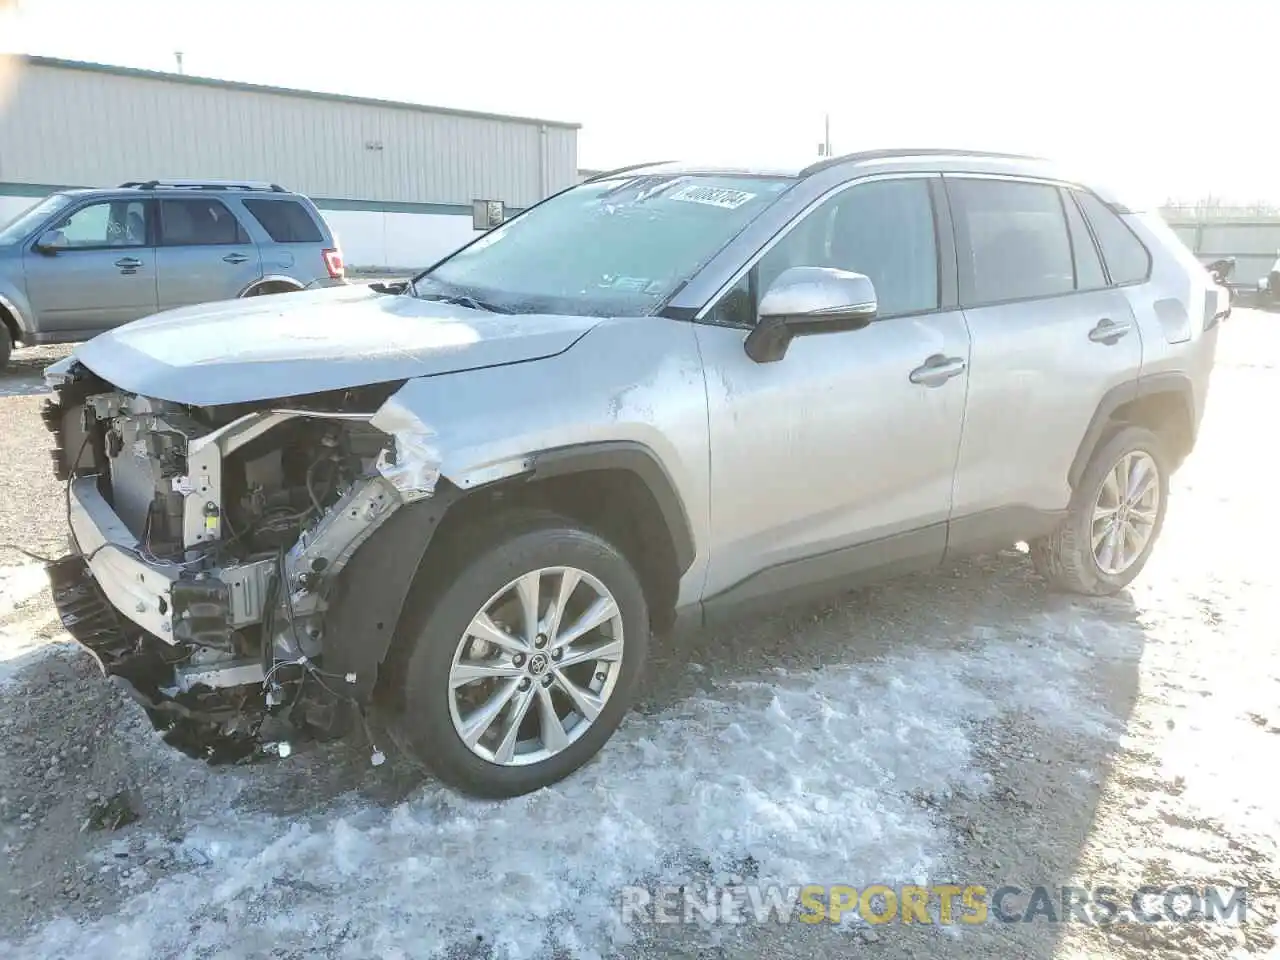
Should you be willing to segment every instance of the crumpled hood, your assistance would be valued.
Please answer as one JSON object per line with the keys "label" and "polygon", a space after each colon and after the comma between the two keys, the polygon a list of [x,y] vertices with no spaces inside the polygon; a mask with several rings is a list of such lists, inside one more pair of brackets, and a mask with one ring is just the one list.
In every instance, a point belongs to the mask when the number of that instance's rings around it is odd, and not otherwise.
{"label": "crumpled hood", "polygon": [[439,302],[381,294],[361,284],[199,305],[160,313],[111,330],[80,346],[73,356],[100,377],[123,390],[158,399],[199,406],[250,402],[540,359],[564,352],[600,321],[594,317],[493,314]]}

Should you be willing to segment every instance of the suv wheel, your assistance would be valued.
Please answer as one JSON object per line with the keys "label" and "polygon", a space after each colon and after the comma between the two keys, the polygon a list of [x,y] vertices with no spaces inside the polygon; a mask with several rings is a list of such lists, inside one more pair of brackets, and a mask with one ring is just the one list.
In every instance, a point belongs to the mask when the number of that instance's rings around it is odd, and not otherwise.
{"label": "suv wheel", "polygon": [[1146,428],[1128,425],[1096,451],[1077,488],[1067,518],[1055,533],[1031,544],[1031,556],[1038,571],[1055,587],[1089,595],[1106,595],[1120,591],[1138,575],[1147,562],[1163,524],[1168,496],[1168,458],[1158,437]]}
{"label": "suv wheel", "polygon": [[651,625],[640,581],[625,557],[609,543],[562,516],[523,513],[505,518],[485,531],[468,531],[470,545],[464,556],[454,555],[458,573],[410,623],[413,647],[404,654],[401,699],[391,725],[398,744],[449,784],[477,796],[504,797],[526,793],[560,780],[587,762],[611,736],[628,708],[645,662]]}
{"label": "suv wheel", "polygon": [[13,346],[13,341],[11,335],[2,322],[0,322],[0,372],[4,371],[7,366],[10,359]]}

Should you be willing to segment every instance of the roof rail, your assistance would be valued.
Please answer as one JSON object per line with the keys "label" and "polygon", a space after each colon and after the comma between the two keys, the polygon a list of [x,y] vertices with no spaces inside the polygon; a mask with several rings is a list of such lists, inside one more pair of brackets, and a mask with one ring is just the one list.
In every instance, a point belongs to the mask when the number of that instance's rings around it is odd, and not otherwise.
{"label": "roof rail", "polygon": [[659,165],[674,162],[669,160],[662,161],[652,161],[632,164],[610,170],[599,172],[585,179],[582,183],[588,183],[647,167]]}
{"label": "roof rail", "polygon": [[800,171],[799,177],[806,177],[831,167],[845,163],[920,156],[948,156],[1020,160],[1043,161],[1045,158],[1019,154],[961,149],[935,148],[898,148],[856,152],[824,159],[809,166]]}
{"label": "roof rail", "polygon": [[159,188],[171,188],[205,190],[231,190],[264,191],[283,193],[288,191],[278,184],[262,181],[202,180],[192,180],[178,179],[174,180],[154,179],[145,181],[131,181],[120,184],[120,189],[129,188],[147,190]]}

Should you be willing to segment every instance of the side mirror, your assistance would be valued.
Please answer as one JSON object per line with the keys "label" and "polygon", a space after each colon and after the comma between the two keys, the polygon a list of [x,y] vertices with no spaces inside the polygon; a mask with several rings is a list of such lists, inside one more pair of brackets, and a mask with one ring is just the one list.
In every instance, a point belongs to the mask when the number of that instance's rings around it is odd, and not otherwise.
{"label": "side mirror", "polygon": [[58,250],[65,246],[65,242],[60,232],[56,230],[49,230],[44,233],[37,242],[35,246],[36,250],[43,254],[50,255],[56,254]]}
{"label": "side mirror", "polygon": [[745,341],[744,347],[749,357],[758,363],[775,362],[784,356],[791,340],[794,336],[859,329],[870,324],[877,315],[877,297],[872,282],[867,276],[833,268],[815,267],[794,267],[785,270],[776,278],[761,299],[757,324]]}

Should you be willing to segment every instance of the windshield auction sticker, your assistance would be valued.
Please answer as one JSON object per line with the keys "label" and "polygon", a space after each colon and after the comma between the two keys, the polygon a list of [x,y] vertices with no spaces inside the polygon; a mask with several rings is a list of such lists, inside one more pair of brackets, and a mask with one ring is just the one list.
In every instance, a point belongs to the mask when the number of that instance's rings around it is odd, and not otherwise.
{"label": "windshield auction sticker", "polygon": [[702,204],[732,210],[736,209],[755,198],[756,194],[732,189],[697,185],[688,185],[670,195],[669,199],[678,201]]}

